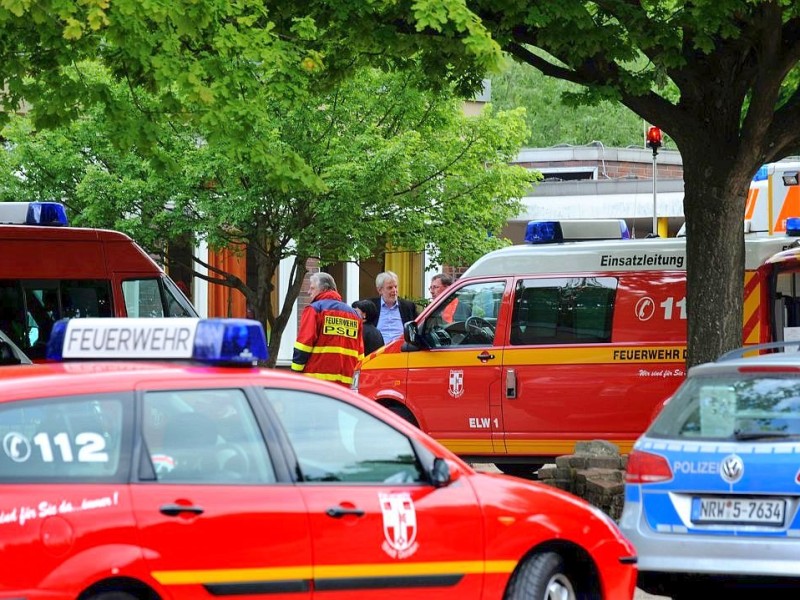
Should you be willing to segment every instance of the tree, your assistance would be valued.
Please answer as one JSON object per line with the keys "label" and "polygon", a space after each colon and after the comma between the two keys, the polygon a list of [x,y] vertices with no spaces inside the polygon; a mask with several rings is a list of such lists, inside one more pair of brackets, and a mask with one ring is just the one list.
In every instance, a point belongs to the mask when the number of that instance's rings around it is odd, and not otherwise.
{"label": "tree", "polygon": [[[616,100],[669,134],[683,156],[685,192],[684,207],[687,229],[688,361],[690,365],[714,359],[722,352],[741,345],[744,261],[742,227],[745,200],[750,181],[760,165],[782,158],[800,149],[800,91],[798,75],[800,56],[800,4],[791,0],[717,0],[713,1],[657,0],[638,2],[622,0],[507,0],[500,2],[485,0],[415,0],[410,27],[447,39],[462,38],[470,51],[481,50],[485,65],[496,65],[500,48],[547,75],[584,86],[583,101]],[[477,16],[498,46],[470,45],[472,39],[487,40],[484,31],[462,26],[468,18]]]}
{"label": "tree", "polygon": [[508,109],[521,106],[526,108],[526,119],[530,135],[525,146],[542,148],[560,144],[585,145],[597,140],[609,147],[644,146],[643,119],[617,102],[608,100],[602,101],[595,106],[589,106],[553,100],[563,98],[569,94],[579,94],[580,86],[566,81],[548,77],[526,64],[510,61],[509,65],[501,73],[492,76],[491,96],[493,105],[500,109]]}
{"label": "tree", "polygon": [[[158,129],[160,169],[152,168],[152,155],[120,150],[110,142],[114,124],[101,106],[65,127],[33,134],[28,120],[18,120],[4,131],[12,146],[5,158],[8,173],[30,173],[30,177],[0,176],[0,199],[62,198],[71,206],[75,223],[124,229],[151,251],[163,250],[165,240],[194,233],[208,240],[212,247],[249,244],[259,273],[255,287],[224,271],[211,271],[206,279],[241,291],[255,310],[256,317],[270,328],[270,351],[274,365],[282,334],[302,285],[308,258],[317,257],[323,264],[369,256],[387,245],[412,250],[430,249],[434,259],[463,265],[504,242],[496,237],[506,220],[521,209],[518,201],[535,177],[526,170],[508,165],[527,135],[522,110],[496,113],[489,106],[480,117],[464,116],[459,99],[443,90],[436,94],[420,89],[427,75],[408,66],[401,72],[387,74],[366,69],[329,91],[290,108],[279,106],[253,110],[249,116],[252,136],[244,139],[207,138],[205,130],[165,123]],[[281,259],[294,257],[288,295],[273,306],[272,284]],[[136,94],[137,106],[128,105],[130,113],[155,106],[159,99]],[[122,110],[127,88],[110,86],[116,95],[115,110]],[[270,170],[264,170],[263,153],[281,157]]]}

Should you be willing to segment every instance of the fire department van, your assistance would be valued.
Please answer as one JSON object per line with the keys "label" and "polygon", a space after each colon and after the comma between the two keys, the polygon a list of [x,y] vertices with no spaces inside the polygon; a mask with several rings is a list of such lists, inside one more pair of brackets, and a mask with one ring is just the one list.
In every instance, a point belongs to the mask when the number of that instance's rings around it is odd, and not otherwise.
{"label": "fire department van", "polygon": [[128,236],[119,232],[86,228],[69,227],[64,207],[59,203],[45,202],[19,203],[0,203],[0,327],[32,360],[44,359],[46,346],[53,324],[62,317],[197,317],[196,311],[175,284],[153,260]]}
{"label": "fire department van", "polygon": [[[571,453],[577,440],[608,439],[627,452],[649,422],[655,407],[675,390],[685,377],[686,339],[685,238],[625,240],[626,231],[616,224],[617,240],[552,243],[559,240],[604,237],[608,232],[568,235],[568,228],[590,223],[533,223],[532,240],[551,243],[519,245],[492,252],[477,261],[414,321],[406,326],[405,336],[364,359],[353,383],[360,392],[408,419],[452,450],[470,460],[494,462],[503,472],[525,475],[556,456]],[[787,235],[746,234],[744,338],[747,344],[798,336],[800,249],[791,249],[799,234],[791,223]]]}

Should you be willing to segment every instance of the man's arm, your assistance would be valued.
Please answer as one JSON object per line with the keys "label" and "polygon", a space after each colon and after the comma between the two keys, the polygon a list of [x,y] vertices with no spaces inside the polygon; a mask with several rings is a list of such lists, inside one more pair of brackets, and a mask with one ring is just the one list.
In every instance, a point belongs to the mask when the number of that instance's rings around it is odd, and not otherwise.
{"label": "man's arm", "polygon": [[317,324],[317,312],[312,305],[308,305],[304,310],[301,316],[301,320],[294,348],[291,370],[302,373],[316,343],[318,329]]}

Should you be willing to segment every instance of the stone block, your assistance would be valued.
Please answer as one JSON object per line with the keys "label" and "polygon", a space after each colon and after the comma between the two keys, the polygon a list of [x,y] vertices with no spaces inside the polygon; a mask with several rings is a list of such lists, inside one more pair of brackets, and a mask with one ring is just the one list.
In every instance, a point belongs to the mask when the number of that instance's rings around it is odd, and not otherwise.
{"label": "stone block", "polygon": [[606,440],[593,440],[589,441],[582,441],[576,442],[574,454],[587,454],[595,456],[619,456],[619,448],[614,444]]}

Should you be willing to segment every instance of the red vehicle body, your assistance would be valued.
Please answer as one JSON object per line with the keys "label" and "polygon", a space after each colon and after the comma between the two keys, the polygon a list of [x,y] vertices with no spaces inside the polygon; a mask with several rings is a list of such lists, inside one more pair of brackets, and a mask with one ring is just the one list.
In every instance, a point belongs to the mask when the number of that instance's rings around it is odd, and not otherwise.
{"label": "red vehicle body", "polygon": [[42,361],[53,323],[63,317],[197,317],[196,311],[176,285],[149,255],[125,234],[114,231],[62,226],[0,224],[0,327],[32,360]]}
{"label": "red vehicle body", "polygon": [[[560,557],[574,586],[591,598],[632,599],[636,579],[635,552],[609,519],[578,498],[535,483],[477,472],[423,433],[387,410],[339,386],[276,370],[129,362],[56,363],[3,368],[0,372],[0,535],[0,599],[206,598],[233,595],[239,598],[353,598],[403,599],[421,594],[428,598],[522,598],[508,589],[514,573],[543,555]],[[166,458],[153,454],[155,437],[149,432],[149,398],[190,403],[209,393],[238,396],[258,427],[270,475],[265,481],[198,482],[163,479],[153,469]],[[425,482],[305,481],[297,436],[309,431],[315,416],[303,407],[305,423],[288,432],[281,426],[282,412],[308,400],[337,406],[380,423],[410,443],[416,455],[442,458],[450,474],[437,485]],[[9,424],[24,410],[30,432]],[[395,534],[405,521],[414,541]],[[101,416],[102,435],[86,418]],[[312,447],[326,449],[326,438],[316,436]],[[404,503],[393,512],[384,505],[400,498]]]}
{"label": "red vehicle body", "polygon": [[[685,378],[686,321],[685,241],[672,239],[602,241],[510,247],[489,254],[476,263],[408,327],[405,338],[389,344],[362,361],[355,385],[359,392],[398,413],[465,459],[493,462],[505,472],[526,475],[554,457],[571,453],[577,440],[608,439],[626,453],[646,427],[660,403],[672,393]],[[782,236],[745,236],[746,260],[744,339],[749,344],[783,338],[799,330],[797,250],[787,250],[795,240]],[[452,323],[442,317],[451,304],[457,305]]]}

